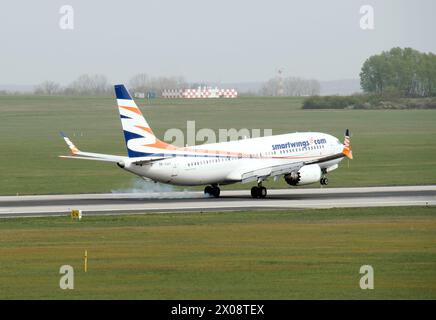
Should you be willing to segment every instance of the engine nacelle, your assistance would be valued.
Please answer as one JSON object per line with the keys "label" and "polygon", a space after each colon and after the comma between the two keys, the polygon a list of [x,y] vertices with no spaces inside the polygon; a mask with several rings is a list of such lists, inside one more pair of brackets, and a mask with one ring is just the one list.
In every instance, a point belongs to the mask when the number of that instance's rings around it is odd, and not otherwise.
{"label": "engine nacelle", "polygon": [[290,185],[296,186],[299,185],[305,185],[318,182],[320,181],[322,174],[321,169],[317,164],[314,164],[310,165],[306,165],[301,168],[298,172],[292,172],[284,176],[286,182]]}

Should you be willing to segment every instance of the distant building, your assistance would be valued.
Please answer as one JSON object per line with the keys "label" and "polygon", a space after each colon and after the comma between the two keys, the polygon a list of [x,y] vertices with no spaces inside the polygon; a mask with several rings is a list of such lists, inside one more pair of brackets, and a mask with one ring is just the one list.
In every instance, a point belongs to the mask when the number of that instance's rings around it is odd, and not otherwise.
{"label": "distant building", "polygon": [[166,89],[162,91],[162,97],[165,98],[183,98],[183,89]]}
{"label": "distant building", "polygon": [[135,98],[145,98],[145,93],[141,92],[135,92],[134,95]]}
{"label": "distant building", "polygon": [[215,88],[209,87],[199,87],[195,89],[173,89],[163,90],[162,95],[163,98],[189,98],[187,99],[196,98],[237,98],[238,92],[234,89],[220,89],[216,87]]}
{"label": "distant building", "polygon": [[152,99],[156,98],[156,92],[154,91],[149,91],[148,93],[147,91],[146,97],[147,95],[147,99]]}
{"label": "distant building", "polygon": [[238,93],[236,89],[219,89],[219,93],[220,97],[229,98],[236,98],[238,95]]}

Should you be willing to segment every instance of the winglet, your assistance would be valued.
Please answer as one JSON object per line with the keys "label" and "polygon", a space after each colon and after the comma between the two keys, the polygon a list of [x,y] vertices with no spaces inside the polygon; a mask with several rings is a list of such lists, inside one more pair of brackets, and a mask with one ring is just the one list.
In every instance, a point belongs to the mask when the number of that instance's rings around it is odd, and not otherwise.
{"label": "winglet", "polygon": [[345,133],[344,142],[344,147],[342,152],[347,158],[352,159],[353,159],[353,156],[350,141],[350,133],[349,129],[346,129]]}
{"label": "winglet", "polygon": [[72,154],[73,155],[74,155],[80,152],[79,150],[66,135],[65,133],[61,131],[60,134],[63,138],[67,144]]}

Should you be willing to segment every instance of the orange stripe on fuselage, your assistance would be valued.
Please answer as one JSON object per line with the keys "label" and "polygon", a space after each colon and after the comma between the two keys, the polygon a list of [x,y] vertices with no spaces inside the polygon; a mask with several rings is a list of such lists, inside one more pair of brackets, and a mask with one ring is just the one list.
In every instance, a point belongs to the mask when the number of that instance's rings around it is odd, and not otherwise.
{"label": "orange stripe on fuselage", "polygon": [[[294,159],[305,159],[316,158],[319,156],[296,156],[268,157],[258,156],[254,154],[249,154],[237,152],[233,152],[217,150],[201,149],[197,149],[186,147],[178,147],[167,143],[160,140],[156,138],[156,142],[152,144],[145,145],[143,146],[167,150],[174,150],[184,152],[189,152],[207,154],[211,155],[237,156],[243,158],[266,159],[289,159],[287,160]],[[140,126],[135,126],[151,134],[153,134],[151,128]]]}
{"label": "orange stripe on fuselage", "polygon": [[[236,152],[229,152],[217,150],[200,149],[196,149],[183,147],[177,147],[173,145],[168,144],[158,139],[154,144],[147,145],[143,145],[145,146],[163,149],[170,150],[174,150],[184,152],[189,152],[198,153],[215,156],[237,156],[242,158],[263,159],[283,159],[281,160],[289,159],[287,160],[296,159],[304,159],[319,158],[316,155],[312,156],[291,156],[275,157],[271,157],[257,156],[253,154],[240,153]],[[188,156],[192,156],[189,153]]]}
{"label": "orange stripe on fuselage", "polygon": [[236,152],[224,151],[215,150],[203,149],[185,148],[187,147],[183,148],[178,148],[179,151],[184,151],[188,152],[201,153],[222,155],[226,155],[231,156],[229,155],[238,156],[247,156],[250,154],[245,154]]}

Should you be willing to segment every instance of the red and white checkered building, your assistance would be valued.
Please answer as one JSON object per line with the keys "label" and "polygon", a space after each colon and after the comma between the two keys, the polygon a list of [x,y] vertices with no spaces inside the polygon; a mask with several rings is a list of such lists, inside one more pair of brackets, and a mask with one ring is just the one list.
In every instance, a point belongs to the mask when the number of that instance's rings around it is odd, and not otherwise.
{"label": "red and white checkered building", "polygon": [[219,89],[219,95],[220,97],[229,98],[236,98],[238,94],[236,90],[237,89]]}
{"label": "red and white checkered building", "polygon": [[162,91],[162,97],[165,98],[183,98],[183,89],[166,89]]}
{"label": "red and white checkered building", "polygon": [[163,98],[186,98],[190,99],[195,98],[236,98],[238,94],[235,89],[220,89],[216,87],[215,88],[207,87],[199,87],[196,89],[173,89],[165,90],[161,93]]}

